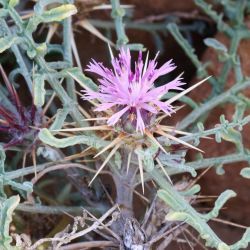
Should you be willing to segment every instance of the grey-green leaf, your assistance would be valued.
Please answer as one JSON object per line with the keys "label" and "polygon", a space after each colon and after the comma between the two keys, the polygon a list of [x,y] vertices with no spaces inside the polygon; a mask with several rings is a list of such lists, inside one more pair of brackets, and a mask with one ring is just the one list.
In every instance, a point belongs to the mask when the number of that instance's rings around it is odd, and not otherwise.
{"label": "grey-green leaf", "polygon": [[13,196],[8,199],[4,201],[0,201],[0,249],[4,249],[8,250],[12,249],[12,246],[9,244],[12,242],[12,238],[9,234],[9,230],[10,224],[12,220],[12,217],[14,209],[16,208],[20,200],[20,198],[17,194],[17,196]]}
{"label": "grey-green leaf", "polygon": [[14,7],[19,4],[19,0],[9,0],[9,3],[8,3],[10,7]]}
{"label": "grey-green leaf", "polygon": [[240,173],[241,176],[245,178],[250,179],[250,167],[245,167],[247,168],[243,168]]}
{"label": "grey-green leaf", "polygon": [[71,4],[65,4],[60,6],[44,12],[42,15],[43,22],[47,22],[45,23],[52,22],[57,22],[61,21],[66,18],[77,13],[77,10],[75,6]]}
{"label": "grey-green leaf", "polygon": [[218,51],[225,52],[227,52],[227,50],[226,46],[217,40],[213,38],[206,38],[205,40],[204,38],[204,43],[208,46]]}
{"label": "grey-green leaf", "polygon": [[104,141],[97,137],[93,136],[87,136],[83,135],[75,136],[59,139],[53,136],[51,132],[47,129],[43,128],[45,129],[41,129],[38,136],[41,141],[51,146],[59,148],[63,148],[79,144],[84,144],[98,149],[104,147],[109,143],[105,141]]}
{"label": "grey-green leaf", "polygon": [[1,53],[8,49],[19,40],[18,39],[17,37],[10,36],[6,36],[2,38],[0,38],[0,53]]}
{"label": "grey-green leaf", "polygon": [[235,197],[236,195],[237,194],[233,191],[231,190],[227,190],[220,194],[215,203],[215,205],[213,209],[208,213],[204,215],[203,214],[203,218],[207,220],[207,221],[218,216],[219,212],[226,202],[231,198]]}
{"label": "grey-green leaf", "polygon": [[45,93],[46,95],[45,86],[45,76],[40,74],[36,74],[33,79],[34,85],[34,103],[36,106],[37,107],[42,107],[44,105],[45,99]]}
{"label": "grey-green leaf", "polygon": [[68,69],[64,71],[69,75],[76,81],[85,89],[90,89],[94,91],[97,91],[98,89],[97,85],[89,78],[84,75],[79,68],[70,68],[72,69]]}

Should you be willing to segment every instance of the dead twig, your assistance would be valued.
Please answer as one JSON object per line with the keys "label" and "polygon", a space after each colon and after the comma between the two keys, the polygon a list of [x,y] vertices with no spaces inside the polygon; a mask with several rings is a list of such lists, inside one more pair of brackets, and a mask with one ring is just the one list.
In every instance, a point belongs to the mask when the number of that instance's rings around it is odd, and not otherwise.
{"label": "dead twig", "polygon": [[118,244],[115,243],[111,241],[87,241],[89,242],[85,242],[70,244],[66,246],[61,247],[60,249],[63,250],[75,250],[96,248],[113,247],[118,247]]}

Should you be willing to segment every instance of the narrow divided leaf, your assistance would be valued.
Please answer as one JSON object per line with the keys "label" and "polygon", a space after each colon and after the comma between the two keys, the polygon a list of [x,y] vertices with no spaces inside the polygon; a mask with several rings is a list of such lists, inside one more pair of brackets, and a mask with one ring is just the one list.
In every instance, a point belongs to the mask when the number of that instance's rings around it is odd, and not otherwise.
{"label": "narrow divided leaf", "polygon": [[70,68],[72,69],[68,69],[64,71],[69,75],[76,81],[85,89],[90,89],[94,91],[97,91],[98,89],[97,85],[89,78],[84,75],[79,68]]}
{"label": "narrow divided leaf", "polygon": [[243,168],[240,172],[240,175],[245,178],[250,179],[250,167],[245,167],[247,168]]}
{"label": "narrow divided leaf", "polygon": [[60,6],[44,12],[42,15],[42,21],[47,23],[50,22],[58,22],[77,13],[77,10],[75,6],[71,4],[65,4]]}
{"label": "narrow divided leaf", "polygon": [[12,242],[12,238],[9,234],[10,224],[12,220],[12,217],[14,209],[16,208],[20,200],[20,198],[17,194],[16,196],[13,196],[6,200],[2,202],[1,200],[0,203],[0,248],[3,249],[12,249],[11,242]]}
{"label": "narrow divided leaf", "polygon": [[8,2],[9,7],[14,7],[19,4],[19,0],[9,0],[9,4]]}
{"label": "narrow divided leaf", "polygon": [[45,76],[40,74],[36,74],[33,79],[34,85],[34,104],[38,107],[42,107],[44,105],[45,99],[45,93],[46,95],[45,86]]}
{"label": "narrow divided leaf", "polygon": [[100,138],[93,136],[88,136],[82,135],[59,139],[53,136],[49,130],[45,128],[43,129],[41,129],[38,136],[41,141],[51,146],[59,148],[63,148],[79,144],[83,144],[94,147],[94,148],[98,149],[104,147],[108,144],[108,142],[100,140]]}
{"label": "narrow divided leaf", "polygon": [[204,42],[207,46],[211,47],[216,50],[224,52],[227,52],[227,50],[226,46],[219,41],[213,38],[207,38],[203,40],[205,41]]}
{"label": "narrow divided leaf", "polygon": [[2,38],[0,38],[0,53],[1,53],[10,48],[13,44],[17,43],[18,39],[17,37],[10,36],[6,36]]}

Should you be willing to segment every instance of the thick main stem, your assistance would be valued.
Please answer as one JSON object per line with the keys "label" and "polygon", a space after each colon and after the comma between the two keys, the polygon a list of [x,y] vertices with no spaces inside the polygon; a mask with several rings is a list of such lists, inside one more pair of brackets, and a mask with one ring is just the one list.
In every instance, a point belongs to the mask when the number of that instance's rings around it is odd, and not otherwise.
{"label": "thick main stem", "polygon": [[133,159],[134,153],[130,154],[126,148],[121,151],[122,157],[122,162],[119,174],[117,173],[113,174],[113,178],[115,183],[116,189],[116,202],[120,209],[120,215],[116,222],[112,224],[112,228],[114,232],[120,236],[123,242],[124,249],[130,250],[137,249],[144,249],[145,238],[145,234],[137,221],[134,217],[133,202],[133,196],[135,185],[135,176],[138,169],[138,165],[130,161],[130,155]]}
{"label": "thick main stem", "polygon": [[116,188],[116,202],[119,206],[121,210],[121,216],[124,218],[131,218],[134,216],[133,207],[133,198],[135,179],[135,174],[137,170],[137,166],[136,165],[131,163],[127,172],[127,169],[129,154],[128,150],[124,149],[123,151],[122,149],[122,162],[120,174],[114,174],[113,176]]}
{"label": "thick main stem", "polygon": [[122,216],[125,218],[133,217],[133,191],[131,187],[132,186],[131,182],[127,176],[119,178],[114,178],[115,182],[117,195],[116,198],[116,203],[119,204]]}

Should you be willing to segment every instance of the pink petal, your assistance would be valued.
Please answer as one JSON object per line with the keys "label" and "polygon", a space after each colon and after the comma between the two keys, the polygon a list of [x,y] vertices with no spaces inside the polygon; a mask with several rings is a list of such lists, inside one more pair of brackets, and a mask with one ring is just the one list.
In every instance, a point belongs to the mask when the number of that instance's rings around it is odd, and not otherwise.
{"label": "pink petal", "polygon": [[169,60],[169,61],[165,63],[158,69],[156,69],[151,79],[152,83],[153,82],[158,78],[161,76],[166,74],[174,70],[176,67],[172,62],[171,64],[172,60]]}
{"label": "pink petal", "polygon": [[183,90],[183,88],[179,86],[185,85],[184,84],[186,83],[181,82],[181,78],[182,79],[179,75],[177,78],[170,82],[160,87],[155,88],[151,90],[145,94],[145,100],[149,100],[158,99],[165,94],[170,90]]}
{"label": "pink petal", "polygon": [[140,130],[139,131],[143,134],[143,133],[145,129],[145,125],[141,116],[140,109],[138,108],[136,108],[137,118],[136,131]]}
{"label": "pink petal", "polygon": [[174,113],[173,107],[170,105],[160,101],[156,100],[153,100],[155,101],[151,101],[157,106],[168,115],[170,116],[173,112]]}
{"label": "pink petal", "polygon": [[102,77],[107,79],[112,82],[114,80],[114,76],[113,72],[109,69],[104,67],[102,64],[103,63],[99,63],[94,60],[92,60],[92,62],[86,67],[88,67],[85,71],[91,72],[96,74]]}
{"label": "pink petal", "polygon": [[109,126],[111,126],[117,123],[120,118],[130,107],[128,106],[124,108],[110,117],[107,122]]}
{"label": "pink petal", "polygon": [[114,106],[115,105],[117,104],[114,103],[103,103],[99,105],[98,106],[95,110],[94,108],[94,111],[103,111],[108,109]]}
{"label": "pink petal", "polygon": [[100,95],[99,93],[91,90],[83,90],[80,92],[84,92],[84,97],[83,95],[82,99],[87,100],[99,99]]}
{"label": "pink petal", "polygon": [[146,103],[144,103],[140,106],[143,110],[144,109],[152,113],[157,113],[157,112],[156,108]]}

